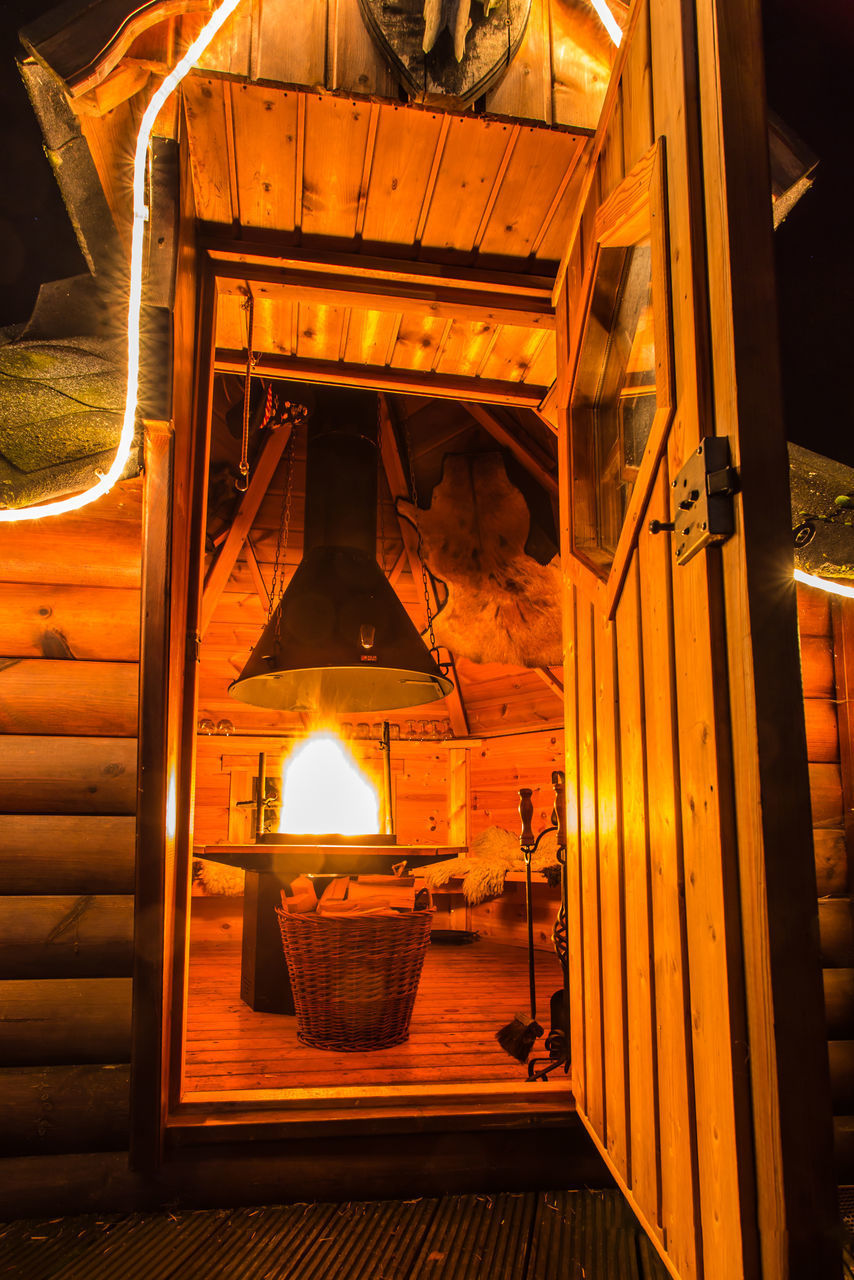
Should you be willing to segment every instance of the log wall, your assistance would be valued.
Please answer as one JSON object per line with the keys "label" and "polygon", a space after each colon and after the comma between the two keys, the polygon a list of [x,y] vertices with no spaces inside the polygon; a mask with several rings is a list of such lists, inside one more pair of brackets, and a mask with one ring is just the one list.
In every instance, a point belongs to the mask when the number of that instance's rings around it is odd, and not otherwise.
{"label": "log wall", "polygon": [[0,526],[0,887],[0,1155],[119,1150],[127,1146],[133,920],[140,555],[141,481],[125,481],[93,507],[52,520]]}
{"label": "log wall", "polygon": [[850,684],[854,634],[854,610],[848,600],[836,600],[825,592],[798,586],[798,604],[807,745],[810,773],[819,921],[838,1180],[847,1184],[854,1175],[854,920],[851,897],[852,835],[852,736]]}

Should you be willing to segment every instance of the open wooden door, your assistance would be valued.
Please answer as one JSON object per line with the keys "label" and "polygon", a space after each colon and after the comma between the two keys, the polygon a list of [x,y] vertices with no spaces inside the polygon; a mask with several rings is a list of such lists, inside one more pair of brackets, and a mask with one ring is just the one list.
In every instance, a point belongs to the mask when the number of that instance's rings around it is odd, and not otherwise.
{"label": "open wooden door", "polygon": [[[565,628],[567,777],[569,798],[572,1063],[577,1106],[585,1124],[674,1276],[727,1280],[838,1275],[830,1111],[792,561],[786,450],[779,403],[764,92],[757,2],[747,0],[636,0],[596,139],[587,193],[557,287]],[[726,439],[730,457],[712,461],[713,488],[734,479],[733,536],[692,553],[691,539],[664,529],[704,481],[682,483],[682,468],[708,436]]]}

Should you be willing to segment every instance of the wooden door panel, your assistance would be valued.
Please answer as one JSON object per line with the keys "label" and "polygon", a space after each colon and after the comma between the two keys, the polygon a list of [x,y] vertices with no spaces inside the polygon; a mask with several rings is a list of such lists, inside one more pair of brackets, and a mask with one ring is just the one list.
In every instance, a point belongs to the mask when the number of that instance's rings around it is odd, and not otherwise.
{"label": "wooden door panel", "polygon": [[[677,1280],[796,1280],[812,1246],[816,1278],[833,1275],[830,1230],[834,1209],[829,1168],[827,1082],[813,1044],[821,1018],[817,951],[809,936],[811,854],[797,835],[809,819],[806,752],[791,725],[801,717],[794,618],[773,602],[768,573],[778,574],[776,594],[792,596],[790,531],[785,503],[767,501],[760,482],[761,457],[786,458],[781,423],[766,412],[764,441],[741,450],[739,406],[745,376],[758,386],[776,376],[772,345],[760,364],[744,315],[761,323],[749,301],[743,305],[740,350],[737,310],[723,314],[740,289],[749,291],[749,262],[736,282],[727,255],[725,138],[714,104],[762,94],[761,76],[748,82],[720,59],[741,57],[733,32],[755,43],[754,0],[640,0],[632,14],[590,158],[575,238],[566,253],[556,291],[562,561],[566,578],[564,613],[573,1083],[580,1115],[669,1268]],[[609,605],[604,576],[573,552],[573,505],[580,481],[573,459],[586,457],[583,441],[574,441],[571,405],[595,261],[597,212],[608,197],[621,201],[651,144],[666,162],[665,193],[650,216],[666,228],[673,419],[663,425],[663,450],[647,456],[649,507],[626,538],[625,583]],[[672,521],[671,482],[706,434],[728,435],[734,459],[756,467],[754,492],[743,486],[736,501],[737,535],[681,564],[666,532],[652,533],[649,521]],[[791,1013],[780,1005],[787,984],[799,1000],[810,1041],[800,1099],[792,1088],[798,1057]],[[757,619],[775,621],[766,639],[787,679],[755,678],[763,638],[753,629]],[[788,900],[768,834],[785,841],[784,812],[797,834],[785,842],[793,889]],[[787,796],[773,780],[774,739],[786,741]],[[797,962],[782,945],[788,918]],[[697,61],[695,7],[704,35]],[[807,1151],[809,1126],[816,1132],[816,1154]],[[578,413],[574,430],[591,429]]]}

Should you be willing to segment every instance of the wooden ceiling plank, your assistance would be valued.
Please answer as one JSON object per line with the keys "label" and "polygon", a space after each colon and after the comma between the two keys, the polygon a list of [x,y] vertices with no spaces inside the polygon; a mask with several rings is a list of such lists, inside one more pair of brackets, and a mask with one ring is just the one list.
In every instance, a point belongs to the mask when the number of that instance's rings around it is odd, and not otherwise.
{"label": "wooden ceiling plank", "polygon": [[415,244],[420,244],[424,229],[434,196],[439,172],[445,149],[452,118],[447,114],[443,118],[424,197],[419,215],[414,238]]}
{"label": "wooden ceiling plank", "polygon": [[304,173],[305,134],[306,122],[306,96],[303,92],[298,95],[297,108],[296,149],[294,160],[294,229],[298,232],[302,229]]}
{"label": "wooden ceiling plank", "polygon": [[[413,372],[381,366],[350,365],[334,361],[302,360],[280,355],[260,354],[255,367],[256,376],[392,391],[396,393],[469,401],[485,404],[503,404],[535,410],[549,388],[518,382],[506,382],[436,373]],[[245,352],[217,348],[214,367],[218,372],[243,374],[245,370]]]}
{"label": "wooden ceiling plank", "polygon": [[445,329],[445,323],[439,317],[404,313],[396,342],[389,364],[394,368],[432,372],[435,364],[435,356]]}
{"label": "wooden ceiling plank", "polygon": [[495,294],[483,294],[471,289],[457,288],[450,285],[422,285],[416,282],[406,283],[386,282],[382,285],[370,280],[350,279],[343,275],[217,262],[216,267],[219,293],[237,292],[245,295],[248,281],[254,284],[253,293],[297,296],[303,301],[335,305],[351,305],[373,310],[400,311],[403,305],[410,312],[420,311],[441,319],[468,319],[490,324],[502,324],[546,330],[554,330],[555,318],[552,307],[524,299],[498,300]]}
{"label": "wooden ceiling plank", "polygon": [[556,343],[550,335],[544,334],[546,341],[542,342],[532,358],[524,375],[523,380],[546,386],[553,384],[556,378]]}
{"label": "wooden ceiling plank", "polygon": [[300,321],[296,355],[299,360],[308,360],[337,361],[339,354],[344,313],[344,308],[310,302],[300,304]]}
{"label": "wooden ceiling plank", "polygon": [[489,379],[504,379],[515,382],[525,381],[526,375],[533,360],[538,353],[542,335],[533,329],[507,325],[503,325],[497,334],[495,342],[481,368],[480,375]]}
{"label": "wooden ceiling plank", "polygon": [[486,355],[487,350],[494,337],[497,326],[486,323],[455,320],[434,368],[440,373],[453,373],[463,376],[475,376]]}
{"label": "wooden ceiling plank", "polygon": [[542,223],[542,210],[550,208],[563,179],[570,159],[574,156],[578,145],[576,135],[527,130],[521,132],[479,243],[480,252],[485,255],[499,257],[528,257],[533,251],[533,245]]}
{"label": "wooden ceiling plank", "polygon": [[215,223],[232,223],[235,213],[231,200],[231,188],[227,156],[221,142],[227,130],[222,81],[208,77],[192,76],[186,78],[181,87],[188,126],[188,133],[197,215],[203,221]]}
{"label": "wooden ceiling plank", "polygon": [[584,139],[579,139],[567,165],[563,178],[546,213],[539,231],[534,239],[531,252],[534,256],[538,254],[559,208],[564,199],[568,186],[578,166],[585,143]]}
{"label": "wooden ceiling plank", "polygon": [[395,313],[394,322],[389,332],[388,346],[385,353],[385,357],[383,362],[385,366],[390,366],[398,339],[403,318],[403,313]]}
{"label": "wooden ceiling plank", "polygon": [[491,219],[493,210],[522,131],[521,125],[517,124],[512,127],[509,135],[498,171],[493,182],[492,188],[474,238],[473,249],[480,251],[481,244]]}
{"label": "wooden ceiling plank", "polygon": [[444,118],[441,113],[428,111],[410,113],[402,106],[387,104],[381,106],[375,152],[368,192],[363,235],[366,243],[413,244],[416,238],[416,232],[439,142],[443,132]]}
{"label": "wooden ceiling plank", "polygon": [[446,321],[442,335],[437,345],[431,367],[432,371],[436,370],[440,363],[448,342],[454,322],[451,318]]}
{"label": "wooden ceiling plank", "polygon": [[291,432],[290,425],[283,425],[271,433],[251,477],[248,488],[242,496],[227,536],[206,576],[202,598],[200,622],[200,636],[204,636],[214,610],[235,565],[275,472]]}
{"label": "wooden ceiling plank", "polygon": [[468,289],[479,294],[509,294],[548,309],[553,283],[552,274],[535,275],[499,269],[462,266],[432,262],[423,257],[416,260],[383,257],[343,251],[269,244],[241,233],[239,239],[216,230],[200,234],[199,245],[217,263],[238,263],[267,270],[316,272],[362,280],[462,290]]}
{"label": "wooden ceiling plank", "polygon": [[418,238],[422,248],[468,252],[473,249],[478,228],[497,178],[512,127],[509,123],[447,116],[448,130],[433,197]]}
{"label": "wooden ceiling plank", "polygon": [[370,107],[370,115],[367,139],[359,193],[359,198],[355,231],[356,236],[362,237],[364,228],[365,216],[372,169],[376,146],[376,140],[380,116],[379,104],[373,102]]}
{"label": "wooden ceiling plank", "polygon": [[547,493],[558,494],[558,481],[556,472],[546,459],[520,438],[520,434],[514,423],[497,411],[478,404],[468,404],[465,409],[489,434],[510,451],[527,471],[534,476]]}
{"label": "wooden ceiling plank", "polygon": [[298,94],[273,92],[256,85],[242,84],[232,87],[234,139],[237,175],[237,187],[241,226],[291,232],[294,227],[295,198],[294,187]]}
{"label": "wooden ceiling plank", "polygon": [[352,239],[355,233],[360,191],[370,120],[370,104],[319,94],[306,94],[305,137],[302,192],[302,230],[304,234]]}
{"label": "wooden ceiling plank", "polygon": [[[390,492],[396,509],[398,498],[410,501],[411,497],[403,460],[398,447],[396,434],[387,399],[384,395],[379,395],[381,457]],[[453,682],[453,689],[446,699],[452,730],[456,737],[469,736],[468,719],[460,690],[459,680],[454,665],[453,655],[449,653],[449,675]],[[422,562],[419,555],[419,542],[418,533],[409,522],[398,514],[398,521],[412,576],[416,583],[422,582]],[[435,614],[438,609],[438,601],[432,579],[428,572],[426,576],[431,608]]]}

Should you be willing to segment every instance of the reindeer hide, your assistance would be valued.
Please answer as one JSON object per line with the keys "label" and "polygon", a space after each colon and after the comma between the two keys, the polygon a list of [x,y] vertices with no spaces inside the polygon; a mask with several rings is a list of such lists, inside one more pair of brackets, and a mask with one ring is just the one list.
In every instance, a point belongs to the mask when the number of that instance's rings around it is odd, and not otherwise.
{"label": "reindeer hide", "polygon": [[[437,642],[459,656],[478,662],[537,667],[561,664],[561,577],[559,556],[543,566],[524,552],[530,524],[529,510],[521,492],[509,481],[500,453],[446,456],[441,481],[434,490],[430,509],[416,512],[424,559],[432,574],[447,585],[448,599],[433,621]],[[414,523],[416,514],[411,504],[400,502],[401,514]]]}

